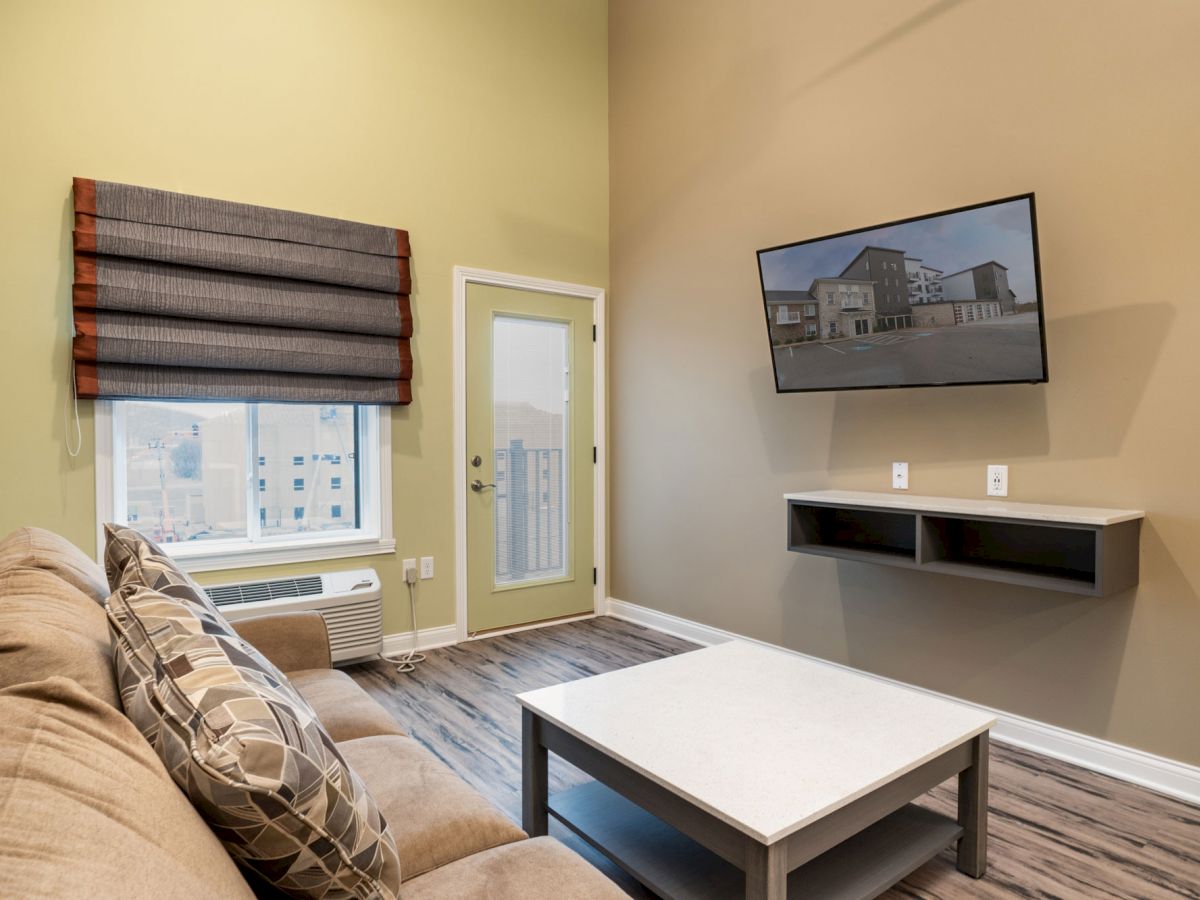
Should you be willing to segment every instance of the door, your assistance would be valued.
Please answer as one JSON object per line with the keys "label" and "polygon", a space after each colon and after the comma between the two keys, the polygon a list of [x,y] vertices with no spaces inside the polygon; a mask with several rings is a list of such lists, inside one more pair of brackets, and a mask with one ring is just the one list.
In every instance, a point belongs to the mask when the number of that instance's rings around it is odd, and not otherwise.
{"label": "door", "polygon": [[467,480],[467,631],[474,633],[594,611],[594,426],[592,301],[581,298],[472,283],[466,293],[466,457],[459,474]]}

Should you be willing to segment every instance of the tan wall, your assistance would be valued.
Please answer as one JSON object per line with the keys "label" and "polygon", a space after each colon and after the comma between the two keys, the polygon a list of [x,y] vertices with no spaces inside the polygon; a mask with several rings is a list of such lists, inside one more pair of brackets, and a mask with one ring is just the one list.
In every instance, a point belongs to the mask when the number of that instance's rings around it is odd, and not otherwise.
{"label": "tan wall", "polygon": [[[409,229],[413,246],[416,402],[391,414],[397,555],[290,566],[288,572],[377,566],[385,588],[385,631],[407,631],[409,619],[399,559],[434,554],[438,577],[420,585],[421,627],[449,624],[454,619],[451,427],[451,271],[458,264],[605,286],[607,281],[607,13],[604,0],[556,0],[421,2],[417,0],[219,0],[194,4],[153,0],[8,0],[0,5],[0,264],[0,310],[0,378],[6,403],[0,435],[0,534],[25,523],[55,529],[89,550],[94,548],[94,482],[91,403],[80,404],[84,445],[78,459],[67,456],[64,435],[69,383],[71,176],[119,181]],[[262,571],[204,574],[206,582],[261,575]]]}
{"label": "tan wall", "polygon": [[955,326],[955,304],[947,301],[942,303],[920,304],[913,304],[913,322],[915,327],[926,326]]}
{"label": "tan wall", "polygon": [[[612,595],[1190,763],[1200,763],[1200,480],[1197,476],[1200,301],[1193,286],[1200,201],[1195,163],[1200,157],[1200,4],[1179,2],[859,2],[748,0],[744,3],[612,0],[610,26],[612,232]],[[1033,190],[1037,195],[1049,352],[1050,384],[776,395],[763,327],[755,249]],[[787,554],[783,491],[827,487],[888,490],[891,460],[910,462],[912,493],[981,497],[988,462],[1010,465],[1010,499],[1145,508],[1140,588],[1104,600]],[[880,141],[880,134],[906,134],[913,104],[956,121],[935,140]],[[980,65],[974,48],[979,34],[1004,51],[1002,65]],[[815,122],[840,139],[813,140]]]}

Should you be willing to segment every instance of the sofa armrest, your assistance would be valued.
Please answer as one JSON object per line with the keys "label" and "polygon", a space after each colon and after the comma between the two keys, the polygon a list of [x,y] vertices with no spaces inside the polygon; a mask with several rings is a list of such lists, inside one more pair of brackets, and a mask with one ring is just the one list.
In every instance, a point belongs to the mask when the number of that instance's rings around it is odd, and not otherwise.
{"label": "sofa armrest", "polygon": [[284,673],[308,669],[327,669],[332,667],[329,639],[325,622],[320,613],[313,610],[263,615],[240,620],[230,623],[238,634],[257,649]]}

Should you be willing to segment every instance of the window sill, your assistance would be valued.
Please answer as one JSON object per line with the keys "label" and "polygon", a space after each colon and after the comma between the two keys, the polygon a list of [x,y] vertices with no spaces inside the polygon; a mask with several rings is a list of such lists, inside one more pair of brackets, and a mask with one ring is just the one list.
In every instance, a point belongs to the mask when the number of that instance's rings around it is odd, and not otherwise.
{"label": "window sill", "polygon": [[190,573],[267,566],[395,553],[395,539],[372,537],[356,537],[321,540],[284,541],[255,546],[195,547],[182,544],[167,544],[162,547],[183,570]]}

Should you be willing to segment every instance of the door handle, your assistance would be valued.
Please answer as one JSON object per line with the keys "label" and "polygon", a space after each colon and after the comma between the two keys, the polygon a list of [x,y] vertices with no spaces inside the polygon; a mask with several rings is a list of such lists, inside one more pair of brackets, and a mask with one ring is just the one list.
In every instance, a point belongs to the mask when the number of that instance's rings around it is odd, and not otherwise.
{"label": "door handle", "polygon": [[481,480],[475,479],[470,484],[471,490],[477,493],[481,492],[484,488],[493,488],[497,485],[493,483],[484,484]]}

